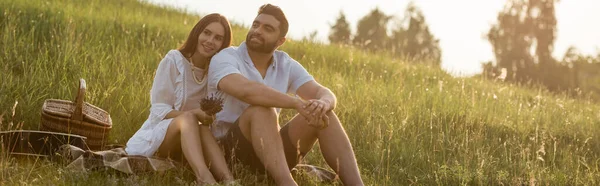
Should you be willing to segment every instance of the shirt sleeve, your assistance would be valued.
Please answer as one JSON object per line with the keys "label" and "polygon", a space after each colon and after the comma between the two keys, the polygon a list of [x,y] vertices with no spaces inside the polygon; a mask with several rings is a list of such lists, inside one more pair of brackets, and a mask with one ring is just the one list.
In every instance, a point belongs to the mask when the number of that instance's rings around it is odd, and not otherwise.
{"label": "shirt sleeve", "polygon": [[[218,84],[222,78],[228,75],[233,74],[241,74],[238,64],[236,61],[237,59],[232,54],[222,51],[212,57],[209,67],[208,72],[208,87],[209,91],[212,90],[218,90]],[[208,92],[211,93],[213,92]]]}
{"label": "shirt sleeve", "polygon": [[288,93],[292,94],[296,94],[297,89],[304,84],[312,80],[314,80],[313,76],[308,73],[307,71],[300,63],[295,60],[291,59],[290,73]]}
{"label": "shirt sleeve", "polygon": [[177,77],[179,74],[175,61],[168,55],[163,58],[158,67],[156,72],[151,91],[150,100],[151,98],[150,119],[156,122],[164,119],[168,113],[174,110],[174,106],[176,101],[176,96],[175,85]]}

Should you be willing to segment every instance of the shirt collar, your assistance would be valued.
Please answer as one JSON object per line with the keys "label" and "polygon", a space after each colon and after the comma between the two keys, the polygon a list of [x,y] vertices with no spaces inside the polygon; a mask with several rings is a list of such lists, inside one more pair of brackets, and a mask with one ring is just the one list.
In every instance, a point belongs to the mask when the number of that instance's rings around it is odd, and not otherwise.
{"label": "shirt collar", "polygon": [[[250,65],[253,66],[254,66],[254,64],[251,59],[248,53],[248,49],[246,43],[244,42],[246,41],[242,42],[238,48],[241,56],[244,61],[245,62]],[[276,68],[277,61],[278,61],[274,54],[272,57],[272,62],[271,66],[272,68]]]}

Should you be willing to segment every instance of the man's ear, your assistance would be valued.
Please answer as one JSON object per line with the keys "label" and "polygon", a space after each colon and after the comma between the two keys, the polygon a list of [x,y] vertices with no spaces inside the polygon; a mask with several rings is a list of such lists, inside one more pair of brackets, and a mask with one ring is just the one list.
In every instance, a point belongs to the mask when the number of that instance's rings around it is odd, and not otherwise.
{"label": "man's ear", "polygon": [[281,37],[277,42],[276,45],[277,43],[277,47],[279,47],[285,43],[286,39],[285,37]]}

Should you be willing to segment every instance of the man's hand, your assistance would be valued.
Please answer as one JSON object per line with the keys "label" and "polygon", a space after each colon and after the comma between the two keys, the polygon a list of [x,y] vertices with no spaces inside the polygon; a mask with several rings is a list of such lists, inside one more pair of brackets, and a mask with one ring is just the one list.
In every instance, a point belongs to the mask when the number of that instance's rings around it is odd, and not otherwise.
{"label": "man's hand", "polygon": [[311,113],[309,112],[305,109],[306,107],[309,102],[297,97],[294,97],[295,102],[294,107],[294,108],[297,112],[308,120],[312,118]]}
{"label": "man's hand", "polygon": [[331,110],[331,104],[325,101],[316,99],[311,99],[313,100],[309,100],[307,105],[305,109],[306,110],[314,117],[322,118],[320,117],[324,115]]}
{"label": "man's hand", "polygon": [[310,126],[316,127],[322,129],[327,127],[329,119],[326,113],[330,111],[332,108],[330,103],[326,101],[317,99],[313,99],[308,101],[304,108],[305,112],[309,114],[308,122]]}
{"label": "man's hand", "polygon": [[310,125],[320,129],[324,129],[328,127],[329,123],[329,117],[326,115],[321,115],[323,116],[317,119],[316,117],[313,122],[316,124],[314,124]]}

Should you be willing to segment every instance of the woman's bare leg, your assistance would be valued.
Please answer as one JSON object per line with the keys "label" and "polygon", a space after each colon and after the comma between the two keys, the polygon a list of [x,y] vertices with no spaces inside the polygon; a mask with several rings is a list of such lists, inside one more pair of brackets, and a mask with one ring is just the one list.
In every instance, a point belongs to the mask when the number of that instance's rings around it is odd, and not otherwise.
{"label": "woman's bare leg", "polygon": [[197,182],[200,184],[206,183],[211,184],[216,182],[209,170],[205,162],[200,134],[200,126],[198,125],[198,121],[192,113],[187,112],[174,118],[168,128],[165,138],[158,151],[159,156],[172,156],[178,154],[178,152],[183,152],[184,157],[190,165],[196,176]]}
{"label": "woman's bare leg", "polygon": [[204,154],[206,158],[206,162],[209,166],[210,169],[214,176],[217,180],[221,180],[225,182],[232,181],[234,180],[233,176],[226,163],[224,155],[220,147],[216,141],[208,126],[203,125],[199,127],[200,129],[200,135]]}

